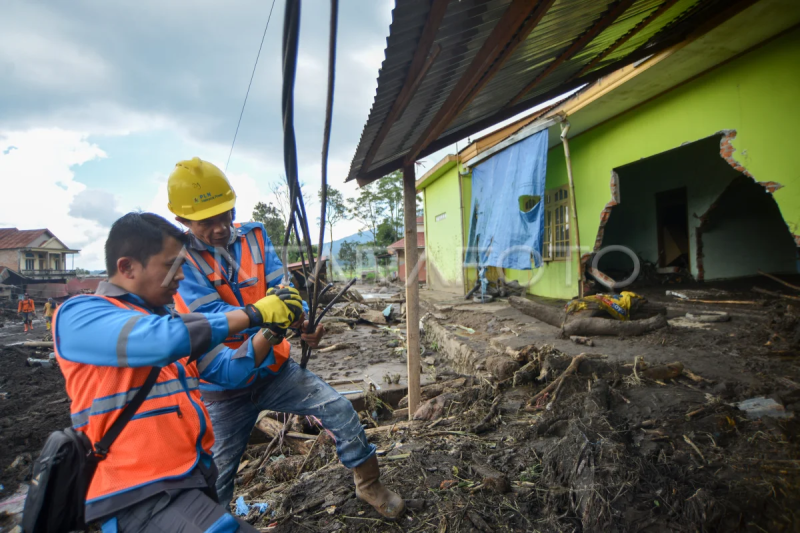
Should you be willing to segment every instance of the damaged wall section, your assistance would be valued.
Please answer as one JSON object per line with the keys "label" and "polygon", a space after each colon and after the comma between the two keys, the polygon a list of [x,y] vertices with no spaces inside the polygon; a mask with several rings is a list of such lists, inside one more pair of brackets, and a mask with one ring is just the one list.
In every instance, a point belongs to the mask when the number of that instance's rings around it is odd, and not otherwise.
{"label": "damaged wall section", "polygon": [[[703,204],[689,209],[690,215],[702,216],[730,183],[746,171],[771,192],[783,219],[791,234],[800,236],[800,177],[796,162],[796,124],[800,123],[800,109],[795,90],[800,83],[800,69],[791,67],[800,63],[800,28],[796,28],[766,44],[635,108],[570,139],[577,205],[584,254],[591,252],[601,229],[601,216],[609,201],[609,176],[612,171],[680,147],[688,141],[707,140],[711,151],[729,174],[713,189],[704,194]],[[560,297],[577,294],[577,286],[566,287],[564,274],[565,262],[545,265],[542,280],[529,290],[532,294]],[[557,144],[549,151],[547,183],[548,188],[567,182],[563,148]],[[626,186],[620,185],[621,205],[611,208],[612,213],[625,203]],[[695,231],[691,231],[690,239],[696,256],[697,244]],[[569,119],[577,124],[583,111],[579,111]],[[734,129],[737,135],[723,140],[717,132],[728,136]],[[654,68],[648,72],[654,77],[661,70]],[[693,219],[692,224],[695,229],[702,223]],[[665,173],[667,169],[654,168],[654,172]],[[573,257],[573,268],[577,268],[577,258]],[[711,252],[707,249],[702,252],[707,258]]]}
{"label": "damaged wall section", "polygon": [[[641,258],[662,267],[670,266],[689,267],[693,278],[709,280],[755,275],[758,269],[773,272],[794,272],[796,268],[796,254],[793,240],[776,204],[763,185],[755,182],[738,167],[731,166],[720,154],[720,145],[731,133],[712,136],[622,167],[618,168],[620,204],[613,208],[604,232],[603,246],[618,244],[627,246],[639,254]],[[627,269],[629,260],[620,254],[610,254],[601,260],[600,270]]]}

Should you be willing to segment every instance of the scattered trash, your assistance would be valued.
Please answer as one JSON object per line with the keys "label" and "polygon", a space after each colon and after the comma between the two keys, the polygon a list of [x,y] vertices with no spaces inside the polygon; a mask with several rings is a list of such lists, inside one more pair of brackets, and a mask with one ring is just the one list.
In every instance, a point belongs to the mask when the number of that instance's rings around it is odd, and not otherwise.
{"label": "scattered trash", "polygon": [[686,319],[693,322],[706,323],[717,323],[730,321],[731,318],[729,314],[724,312],[706,311],[700,313],[686,313]]}
{"label": "scattered trash", "polygon": [[582,336],[578,336],[572,335],[574,336],[570,336],[570,340],[576,344],[588,346],[592,347],[595,344],[591,338]]}
{"label": "scattered trash", "polygon": [[619,294],[597,294],[580,298],[576,298],[567,304],[566,309],[567,314],[573,314],[586,310],[601,311],[608,314],[614,319],[624,321],[630,320],[632,313],[640,306],[647,302],[645,298],[635,293],[627,291],[624,291]]}
{"label": "scattered trash", "polygon": [[44,359],[28,358],[26,364],[30,367],[52,367],[52,363],[50,359]]}
{"label": "scattered trash", "polygon": [[21,513],[22,513],[29,486],[26,484],[21,484],[18,490],[14,494],[0,502],[0,516],[7,515],[17,519],[21,518]]}
{"label": "scattered trash", "polygon": [[668,296],[671,296],[676,297],[680,299],[688,300],[689,296],[683,293],[678,292],[669,290],[667,290],[665,294]]}
{"label": "scattered trash", "polygon": [[700,322],[694,321],[689,319],[684,316],[680,316],[672,319],[668,319],[667,321],[670,326],[678,328],[704,329],[708,329],[711,327],[709,323],[704,322]]}
{"label": "scattered trash", "polygon": [[756,397],[734,404],[741,410],[746,412],[748,419],[756,419],[764,417],[781,418],[791,418],[794,413],[787,412],[783,405],[770,398],[760,397]]}
{"label": "scattered trash", "polygon": [[260,514],[264,513],[269,509],[269,504],[265,502],[254,502],[248,505],[244,500],[244,496],[240,496],[235,503],[235,514],[238,516],[247,516],[251,510],[256,510]]}

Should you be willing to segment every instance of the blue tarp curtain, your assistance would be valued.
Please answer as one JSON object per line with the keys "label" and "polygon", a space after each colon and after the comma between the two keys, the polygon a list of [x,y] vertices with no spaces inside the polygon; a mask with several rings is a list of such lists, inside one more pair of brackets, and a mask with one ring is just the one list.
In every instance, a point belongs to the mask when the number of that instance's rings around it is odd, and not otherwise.
{"label": "blue tarp curtain", "polygon": [[547,163],[548,131],[545,129],[509,147],[476,166],[472,172],[472,196],[469,237],[465,265],[475,265],[530,270],[532,256],[537,268],[541,266],[544,226],[544,195]]}

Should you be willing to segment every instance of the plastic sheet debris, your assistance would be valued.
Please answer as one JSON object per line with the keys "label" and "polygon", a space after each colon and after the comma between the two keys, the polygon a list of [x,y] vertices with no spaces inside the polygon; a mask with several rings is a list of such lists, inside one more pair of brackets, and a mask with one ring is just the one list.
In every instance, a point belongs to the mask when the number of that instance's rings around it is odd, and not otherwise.
{"label": "plastic sheet debris", "polygon": [[11,496],[0,501],[0,515],[7,515],[13,518],[12,520],[20,519],[23,509],[29,486],[26,484],[21,484],[18,490]]}
{"label": "plastic sheet debris", "polygon": [[786,411],[783,405],[770,398],[760,397],[755,397],[735,404],[737,408],[745,412],[749,419],[758,419],[763,417],[782,418],[791,418],[793,414]]}
{"label": "plastic sheet debris", "polygon": [[247,516],[252,509],[256,510],[260,514],[264,513],[269,509],[269,504],[265,502],[255,502],[248,504],[244,501],[244,497],[240,496],[236,501],[235,514],[238,516]]}
{"label": "plastic sheet debris", "polygon": [[49,359],[45,359],[27,358],[27,366],[34,367],[51,367],[53,362]]}

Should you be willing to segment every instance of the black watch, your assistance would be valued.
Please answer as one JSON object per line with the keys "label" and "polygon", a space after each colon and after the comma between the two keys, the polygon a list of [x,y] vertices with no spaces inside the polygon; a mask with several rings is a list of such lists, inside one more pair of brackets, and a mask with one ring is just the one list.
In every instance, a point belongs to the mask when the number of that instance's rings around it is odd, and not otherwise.
{"label": "black watch", "polygon": [[279,344],[285,339],[285,335],[280,335],[268,328],[261,329],[261,334],[266,341],[272,346],[275,346]]}

